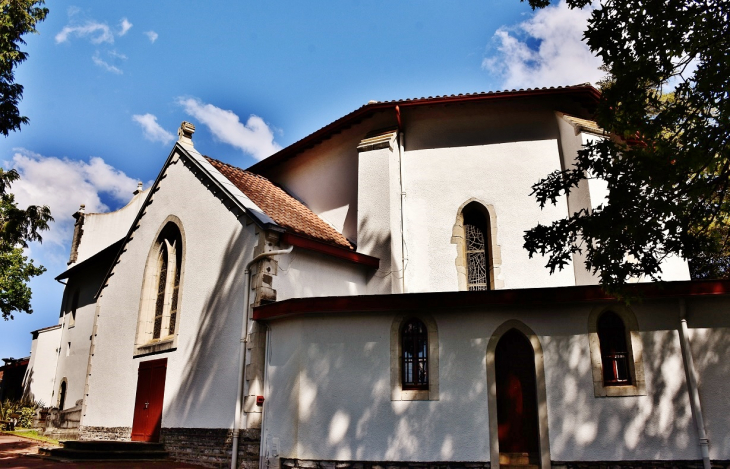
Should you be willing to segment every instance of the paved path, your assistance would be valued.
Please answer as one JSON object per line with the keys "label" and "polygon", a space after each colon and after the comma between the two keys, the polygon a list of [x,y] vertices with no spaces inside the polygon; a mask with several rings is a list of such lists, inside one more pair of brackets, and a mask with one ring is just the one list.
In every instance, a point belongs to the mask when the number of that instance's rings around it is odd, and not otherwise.
{"label": "paved path", "polygon": [[87,468],[122,469],[181,469],[185,468],[194,469],[200,469],[200,466],[169,461],[141,462],[107,461],[72,462],[67,463],[47,460],[32,456],[38,452],[38,447],[49,446],[41,442],[6,434],[0,433],[0,469],[33,469],[60,468],[64,469]]}

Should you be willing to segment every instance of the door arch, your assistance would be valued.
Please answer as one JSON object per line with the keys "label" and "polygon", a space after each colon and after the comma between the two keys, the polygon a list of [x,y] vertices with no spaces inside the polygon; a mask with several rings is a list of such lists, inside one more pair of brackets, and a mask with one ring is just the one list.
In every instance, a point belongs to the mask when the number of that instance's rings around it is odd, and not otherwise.
{"label": "door arch", "polygon": [[[515,320],[508,320],[495,330],[487,347],[487,372],[491,467],[500,468],[500,454],[502,454],[502,464],[507,464],[509,457],[518,458],[512,460],[513,464],[524,464],[529,462],[545,469],[549,469],[551,464],[549,445],[546,396],[542,348],[536,334],[522,322]],[[528,459],[519,460],[519,456],[527,453]]]}

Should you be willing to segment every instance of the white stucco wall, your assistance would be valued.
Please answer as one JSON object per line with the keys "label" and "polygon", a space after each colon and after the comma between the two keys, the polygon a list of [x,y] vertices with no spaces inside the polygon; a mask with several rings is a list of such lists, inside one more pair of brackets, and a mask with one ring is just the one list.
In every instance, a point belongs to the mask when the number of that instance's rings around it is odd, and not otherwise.
{"label": "white stucco wall", "polygon": [[149,189],[134,195],[128,204],[116,211],[105,213],[89,213],[84,216],[83,233],[78,249],[77,264],[88,258],[124,237],[127,233],[142,204],[147,196]]}
{"label": "white stucco wall", "polygon": [[[565,200],[559,200],[556,206],[548,205],[542,210],[530,194],[532,185],[561,166],[553,113],[545,110],[506,109],[501,113],[482,114],[474,110],[445,125],[446,112],[428,114],[412,119],[405,136],[404,175],[404,227],[407,255],[406,274],[406,292],[415,292],[459,290],[456,266],[457,246],[451,243],[452,231],[460,207],[472,199],[495,208],[497,223],[497,244],[501,249],[501,273],[498,279],[504,281],[504,288],[544,287],[574,285],[576,279],[571,265],[551,276],[545,267],[546,259],[537,256],[530,259],[524,247],[524,232],[540,223],[547,224],[568,214]],[[494,130],[496,125],[503,133]]]}
{"label": "white stucco wall", "polygon": [[24,380],[24,388],[29,388],[31,396],[35,401],[40,401],[46,406],[54,404],[54,384],[61,333],[61,327],[54,327],[54,328],[38,332],[36,339],[32,340],[30,359]]}
{"label": "white stucco wall", "polygon": [[[492,308],[488,311],[458,312],[432,312],[439,330],[439,401],[390,401],[390,329],[393,318],[400,313],[386,314],[313,316],[272,321],[265,422],[267,439],[279,438],[282,457],[322,460],[489,461],[486,349],[493,331],[508,319],[519,319],[537,334],[544,351],[551,460],[557,461],[594,460],[696,460],[701,458],[689,401],[677,330],[679,319],[676,301],[647,302],[634,308],[643,346],[647,396],[594,397],[588,336],[588,317],[594,304],[529,308]],[[692,348],[700,370],[701,396],[714,459],[730,458],[730,434],[727,371],[728,339],[727,299],[716,305],[712,326],[692,330]],[[707,309],[689,302],[690,311],[695,311],[693,322],[709,326]]]}
{"label": "white stucco wall", "polygon": [[277,301],[295,298],[362,295],[366,293],[367,282],[372,269],[330,256],[299,248],[295,248],[291,254],[284,256],[277,256],[278,262],[278,268],[272,284],[277,293]]}
{"label": "white stucco wall", "polygon": [[[243,269],[252,254],[256,241],[254,236],[255,224],[247,226],[212,193],[201,182],[181,161],[170,165],[142,219],[101,297],[95,355],[92,364],[88,405],[82,424],[86,426],[132,427],[139,361],[168,358],[162,427],[224,428],[231,426],[235,402],[239,342],[243,310]],[[135,337],[145,262],[158,231],[169,215],[174,215],[181,219],[186,252],[184,260],[176,350],[140,358],[133,358]]]}
{"label": "white stucco wall", "polygon": [[[68,279],[64,292],[62,308],[62,325],[60,341],[60,352],[58,356],[58,365],[55,371],[55,393],[52,405],[57,406],[59,402],[59,391],[62,381],[66,381],[66,395],[64,409],[75,406],[76,402],[84,399],[84,390],[96,308],[96,301],[95,296],[99,289],[100,283],[107,272],[113,256],[109,255],[104,259],[96,259],[85,268]],[[71,322],[71,312],[73,297],[77,291],[79,298],[75,321]]]}

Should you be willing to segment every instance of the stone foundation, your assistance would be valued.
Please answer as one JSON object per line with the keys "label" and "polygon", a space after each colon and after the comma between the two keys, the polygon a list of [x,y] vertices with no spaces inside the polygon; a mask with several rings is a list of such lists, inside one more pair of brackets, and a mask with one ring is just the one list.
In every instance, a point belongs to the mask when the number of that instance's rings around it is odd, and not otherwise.
{"label": "stone foundation", "polygon": [[288,459],[281,459],[281,469],[310,469],[314,468],[319,469],[490,469],[490,462],[403,462],[381,461],[319,461]]}
{"label": "stone foundation", "polygon": [[[575,461],[567,462],[552,462],[552,468],[557,469],[642,469],[646,468],[653,469],[703,469],[703,464],[701,460],[668,460],[664,461],[630,461],[586,462]],[[730,469],[730,460],[712,460],[712,469]]]}
{"label": "stone foundation", "polygon": [[[381,461],[322,461],[287,459],[281,459],[280,463],[281,469],[486,469],[490,468],[490,462],[403,462]],[[553,461],[551,465],[555,469],[643,469],[647,468],[654,469],[703,469],[702,461],[698,460],[667,461],[631,461],[595,462],[563,462]],[[712,460],[712,469],[730,469],[730,460]]]}
{"label": "stone foundation", "polygon": [[[182,428],[161,428],[160,442],[164,444],[165,450],[169,452],[170,458],[177,461],[202,465],[214,468],[230,468],[232,449],[232,431],[228,429]],[[240,469],[258,469],[258,464],[260,441],[260,429],[249,429],[240,431],[238,459]],[[130,441],[131,433],[131,427],[99,427],[81,426],[78,439],[86,440]]]}
{"label": "stone foundation", "polygon": [[131,437],[131,427],[104,427],[82,426],[79,429],[79,440],[95,440],[118,441],[130,441]]}
{"label": "stone foundation", "polygon": [[[230,466],[232,447],[232,431],[228,429],[161,428],[161,441],[169,453],[171,458],[177,461],[203,465],[207,467],[218,468],[226,468]],[[260,442],[260,431],[256,429],[241,430],[239,441],[239,449],[238,453],[239,469],[251,469],[258,468],[258,462]]]}

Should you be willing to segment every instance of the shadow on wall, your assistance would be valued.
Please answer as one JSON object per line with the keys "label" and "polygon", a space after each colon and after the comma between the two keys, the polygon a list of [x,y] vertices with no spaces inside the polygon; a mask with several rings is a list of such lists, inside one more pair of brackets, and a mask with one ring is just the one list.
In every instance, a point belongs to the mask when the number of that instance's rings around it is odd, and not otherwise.
{"label": "shadow on wall", "polygon": [[[488,418],[486,401],[485,362],[481,360],[470,365],[467,371],[477,377],[467,386],[443,386],[445,382],[458,380],[465,367],[455,352],[442,348],[440,355],[440,401],[391,401],[390,355],[382,351],[390,349],[389,324],[384,328],[379,320],[376,326],[366,324],[358,328],[358,341],[347,341],[333,335],[331,339],[309,342],[305,333],[297,358],[302,364],[299,373],[299,394],[293,393],[292,398],[299,401],[299,428],[294,430],[299,450],[297,457],[304,459],[322,459],[322,455],[327,455],[326,459],[376,461],[380,460],[451,461],[458,454],[482,454],[488,461]],[[456,429],[454,424],[454,409],[471,409],[468,425]],[[274,375],[277,368],[290,368],[291,356],[282,354],[271,363]],[[333,330],[326,318],[307,318],[313,331],[319,328],[318,322],[322,321],[323,330]],[[475,337],[471,339],[472,347],[478,347],[482,356],[486,357],[486,340]],[[268,408],[267,421],[284,422],[284,415],[275,416],[277,409]],[[484,429],[482,439],[473,429]],[[282,408],[282,414],[291,411]]]}
{"label": "shadow on wall", "polygon": [[[195,282],[202,273],[186,270],[181,320],[181,332],[193,330],[196,334],[190,341],[181,341],[182,349],[177,351],[186,357],[178,391],[164,410],[166,426],[171,427],[206,428],[225,428],[232,426],[238,363],[238,351],[243,311],[243,274],[248,253],[254,248],[246,243],[246,229],[242,229],[229,240],[213,289],[207,293],[196,289]],[[207,294],[197,324],[191,324],[195,312],[184,305],[197,302],[196,295]]]}
{"label": "shadow on wall", "polygon": [[[730,452],[730,432],[730,395],[726,388],[720,388],[723,383],[726,387],[730,376],[730,329],[726,327],[690,329],[690,339],[695,366],[697,371],[700,397],[706,428],[710,442],[710,454],[712,459],[727,459]],[[702,324],[694,327],[707,327]],[[690,327],[693,325],[690,317]]]}
{"label": "shadow on wall", "polygon": [[[542,337],[545,352],[548,395],[552,405],[549,417],[551,432],[551,451],[553,460],[575,460],[594,459],[615,460],[672,458],[667,449],[671,448],[675,455],[689,455],[688,459],[701,459],[697,442],[697,435],[690,407],[677,330],[642,330],[644,368],[648,396],[594,397],[588,335]],[[567,372],[560,372],[561,368],[556,362],[569,366]]]}

